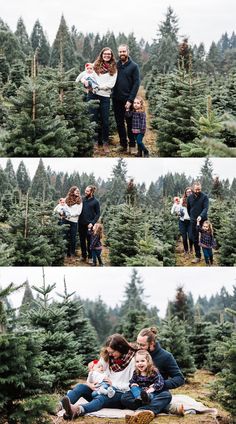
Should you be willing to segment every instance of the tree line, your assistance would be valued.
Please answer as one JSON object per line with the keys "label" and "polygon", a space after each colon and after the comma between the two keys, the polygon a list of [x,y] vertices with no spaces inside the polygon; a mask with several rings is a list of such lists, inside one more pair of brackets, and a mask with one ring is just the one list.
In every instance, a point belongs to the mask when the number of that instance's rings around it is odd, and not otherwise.
{"label": "tree line", "polygon": [[153,325],[159,326],[159,336],[162,346],[173,353],[187,381],[191,378],[197,369],[206,369],[218,376],[211,390],[211,397],[223,404],[221,405],[234,416],[235,408],[235,377],[234,362],[236,353],[235,336],[236,287],[232,286],[234,292],[230,295],[223,285],[219,293],[213,294],[210,299],[200,296],[195,303],[191,293],[185,293],[183,286],[178,286],[174,298],[168,302],[165,318],[161,319],[158,312],[158,299],[156,299],[156,306],[150,307],[146,301],[145,286],[136,269],[133,269],[124,289],[124,295],[120,306],[110,307],[100,297],[94,301],[80,298],[79,292],[68,293],[65,277],[63,293],[58,293],[59,300],[53,299],[52,291],[56,288],[56,284],[47,282],[43,271],[42,286],[30,285],[28,281],[22,285],[26,288],[20,308],[16,311],[9,302],[8,295],[20,287],[12,283],[0,292],[0,359],[0,414],[11,424],[15,422],[24,423],[48,422],[46,413],[53,413],[59,393],[65,391],[77,378],[86,376],[86,364],[97,356],[100,348],[109,334],[120,331],[129,341],[134,341],[141,328]]}

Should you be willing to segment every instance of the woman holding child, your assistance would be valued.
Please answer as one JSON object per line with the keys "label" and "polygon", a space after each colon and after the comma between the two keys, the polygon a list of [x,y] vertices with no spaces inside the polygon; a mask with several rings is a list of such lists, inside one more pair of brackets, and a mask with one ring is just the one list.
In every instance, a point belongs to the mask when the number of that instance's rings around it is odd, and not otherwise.
{"label": "woman holding child", "polygon": [[[123,409],[121,398],[123,394],[129,390],[135,370],[136,362],[138,358],[136,354],[137,350],[120,334],[113,334],[107,338],[105,345],[101,352],[99,363],[102,364],[102,370],[98,371],[104,373],[103,382],[108,384],[108,389],[103,387],[98,390],[98,385],[94,383],[90,383],[89,377],[86,384],[77,384],[73,390],[68,391],[67,395],[62,399],[61,404],[65,411],[64,419],[72,419],[89,413],[94,412],[106,407]],[[147,405],[136,412],[135,423],[149,423],[154,417],[154,413],[148,409]],[[83,397],[89,402],[82,405],[78,404],[81,397]],[[129,423],[133,416],[126,416],[126,422]]]}
{"label": "woman holding child", "polygon": [[[94,63],[91,75],[84,84],[87,89],[88,89],[87,100],[98,100],[98,107],[93,105],[90,109],[93,119],[98,124],[97,133],[97,139],[95,145],[95,147],[103,146],[104,152],[107,153],[109,152],[108,144],[109,140],[109,125],[110,103],[111,92],[116,82],[117,76],[117,70],[116,63],[113,52],[108,46],[102,49]],[[78,75],[77,81],[81,80]],[[92,65],[91,63],[86,65]]]}

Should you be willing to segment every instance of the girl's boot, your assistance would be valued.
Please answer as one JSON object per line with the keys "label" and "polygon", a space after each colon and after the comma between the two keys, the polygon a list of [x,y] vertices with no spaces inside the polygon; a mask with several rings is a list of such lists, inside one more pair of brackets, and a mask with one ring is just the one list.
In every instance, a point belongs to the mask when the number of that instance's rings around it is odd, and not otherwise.
{"label": "girl's boot", "polygon": [[141,150],[140,146],[138,146],[138,151],[136,155],[134,156],[138,157],[142,157],[142,148]]}

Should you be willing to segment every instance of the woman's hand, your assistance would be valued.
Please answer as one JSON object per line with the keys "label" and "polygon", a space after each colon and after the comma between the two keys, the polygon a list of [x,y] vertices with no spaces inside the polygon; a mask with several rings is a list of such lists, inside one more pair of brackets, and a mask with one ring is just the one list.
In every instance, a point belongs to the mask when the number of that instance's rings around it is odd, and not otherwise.
{"label": "woman's hand", "polygon": [[98,388],[97,387],[95,383],[91,383],[87,382],[87,386],[93,391],[94,391]]}

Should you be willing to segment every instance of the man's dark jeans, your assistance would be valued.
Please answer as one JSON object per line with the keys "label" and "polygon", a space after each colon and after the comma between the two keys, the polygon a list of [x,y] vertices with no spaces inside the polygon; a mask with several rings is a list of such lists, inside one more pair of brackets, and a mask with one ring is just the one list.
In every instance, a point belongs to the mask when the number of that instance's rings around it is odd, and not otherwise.
{"label": "man's dark jeans", "polygon": [[190,236],[193,241],[194,245],[195,253],[196,257],[200,259],[201,257],[201,253],[199,243],[199,233],[196,227],[196,220],[192,221],[190,221]]}
{"label": "man's dark jeans", "polygon": [[[168,391],[163,391],[163,392],[156,394],[148,405],[144,405],[138,408],[138,410],[150,410],[155,414],[157,414],[164,411],[165,409],[169,404],[171,400],[172,396],[170,392]],[[124,407],[128,409],[135,410],[137,409],[137,404],[133,395],[131,391],[128,391],[123,394],[121,398],[121,402]]]}
{"label": "man's dark jeans", "polygon": [[89,233],[88,232],[88,228],[87,224],[80,224],[79,222],[79,232],[80,244],[82,256],[85,260],[88,255],[88,258],[92,258],[91,250],[90,249],[91,237]]}
{"label": "man's dark jeans", "polygon": [[[132,117],[129,117],[125,116],[125,111],[126,113],[125,107],[126,101],[123,101],[117,100],[113,98],[113,107],[115,119],[116,120],[117,130],[119,135],[120,143],[121,147],[126,148],[128,143],[127,138],[128,136],[129,142],[129,146],[131,147],[135,147],[135,140],[134,135],[132,132]],[[126,125],[125,127],[125,123],[126,121]],[[127,129],[126,131],[126,127],[127,125]]]}

